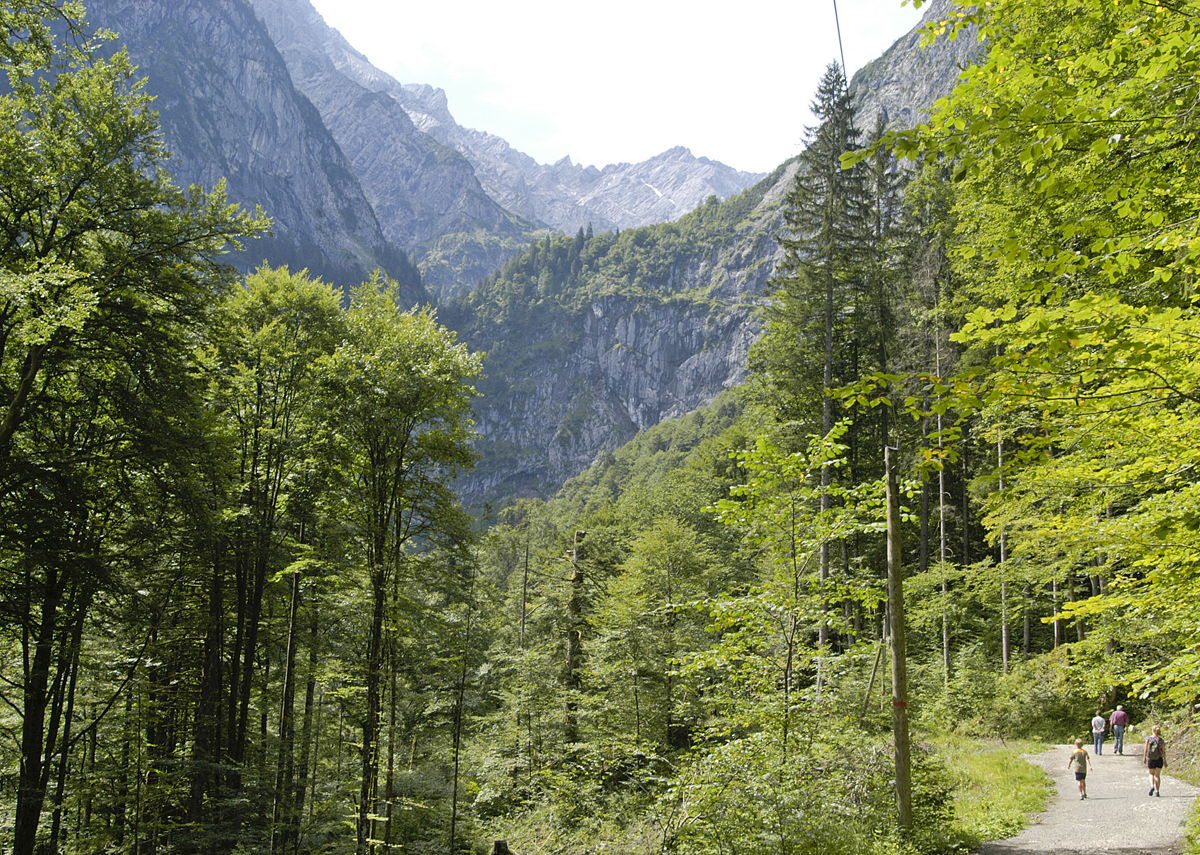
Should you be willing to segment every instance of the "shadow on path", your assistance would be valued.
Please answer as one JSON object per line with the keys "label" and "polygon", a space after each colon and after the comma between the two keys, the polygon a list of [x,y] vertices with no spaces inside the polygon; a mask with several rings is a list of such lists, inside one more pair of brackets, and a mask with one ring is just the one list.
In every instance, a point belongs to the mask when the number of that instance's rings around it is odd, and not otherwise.
{"label": "shadow on path", "polygon": [[1141,741],[1128,744],[1134,753],[1113,755],[1108,744],[1103,755],[1092,757],[1093,769],[1087,776],[1087,800],[1080,800],[1074,775],[1066,767],[1073,746],[1061,745],[1037,755],[1027,755],[1025,759],[1045,769],[1056,785],[1056,795],[1046,811],[1034,818],[1032,824],[1016,837],[986,844],[979,851],[980,855],[1174,855],[1181,852],[1185,830],[1183,825],[1200,790],[1163,774],[1161,796],[1149,796],[1149,777],[1141,759]]}

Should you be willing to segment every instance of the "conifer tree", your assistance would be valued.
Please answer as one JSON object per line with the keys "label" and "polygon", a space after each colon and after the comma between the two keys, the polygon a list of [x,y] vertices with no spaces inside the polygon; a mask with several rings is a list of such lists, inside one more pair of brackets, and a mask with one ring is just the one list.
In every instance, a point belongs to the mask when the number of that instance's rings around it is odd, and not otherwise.
{"label": "conifer tree", "polygon": [[[776,287],[765,334],[750,356],[755,388],[762,403],[777,420],[785,445],[796,446],[815,433],[827,437],[839,421],[847,420],[851,428],[845,435],[853,460],[847,476],[858,482],[874,469],[854,450],[870,446],[876,459],[881,456],[882,434],[877,415],[842,405],[833,391],[885,366],[888,346],[885,269],[885,254],[895,208],[893,170],[886,161],[843,168],[842,156],[856,149],[859,136],[854,111],[840,67],[835,63],[827,68],[811,108],[821,123],[810,131],[795,180],[785,200],[784,220],[787,231],[779,238],[785,252],[772,282]],[[822,468],[821,512],[830,511],[831,467]],[[821,548],[820,577],[824,583],[830,576],[831,543]],[[820,627],[819,643],[828,641],[828,628]]]}
{"label": "conifer tree", "polygon": [[785,253],[772,280],[775,291],[763,343],[752,354],[752,365],[765,403],[778,419],[802,436],[818,431],[828,433],[839,414],[828,390],[847,379],[854,304],[854,278],[860,267],[867,226],[862,206],[865,195],[864,169],[843,170],[840,156],[855,148],[859,134],[854,125],[854,113],[840,67],[835,63],[827,68],[810,109],[821,123],[809,131],[806,148],[800,156],[799,171],[785,199],[784,220],[786,232],[778,237]]}

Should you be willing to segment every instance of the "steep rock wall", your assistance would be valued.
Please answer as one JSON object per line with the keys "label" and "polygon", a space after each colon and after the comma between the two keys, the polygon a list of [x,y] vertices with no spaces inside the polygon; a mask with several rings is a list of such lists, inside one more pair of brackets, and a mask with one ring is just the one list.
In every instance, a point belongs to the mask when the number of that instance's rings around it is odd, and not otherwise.
{"label": "steep rock wall", "polygon": [[[166,143],[178,159],[173,171],[179,183],[212,186],[225,178],[231,199],[251,208],[260,204],[273,219],[274,235],[255,242],[233,260],[250,269],[265,260],[308,270],[346,288],[363,281],[376,267],[400,274],[399,254],[383,233],[349,163],[310,102],[298,93],[283,61],[262,24],[244,0],[88,0],[89,23],[114,30],[147,81],[147,91],[154,96]],[[409,295],[415,303],[428,297],[415,287]]]}
{"label": "steep rock wall", "polygon": [[477,503],[526,496],[545,496],[592,463],[598,454],[619,447],[641,430],[689,412],[744,380],[749,349],[759,332],[758,316],[779,251],[774,235],[779,223],[779,200],[796,173],[794,162],[771,177],[753,216],[730,242],[700,247],[676,259],[660,277],[637,288],[589,298],[569,313],[534,312],[524,326],[486,329],[463,328],[463,337],[472,347],[489,352],[476,409],[480,465],[459,484],[468,501]]}
{"label": "steep rock wall", "polygon": [[471,163],[461,153],[417,129],[402,105],[379,84],[389,79],[373,68],[324,22],[308,0],[253,0],[253,5],[286,62],[296,85],[316,106],[349,161],[375,211],[386,237],[421,260],[430,254],[432,247],[456,234],[488,236],[502,250],[489,253],[486,240],[477,259],[461,258],[448,268],[423,264],[427,279],[435,290],[455,290],[492,271],[491,258],[516,252],[536,229],[533,224],[521,221],[490,197],[479,183]]}

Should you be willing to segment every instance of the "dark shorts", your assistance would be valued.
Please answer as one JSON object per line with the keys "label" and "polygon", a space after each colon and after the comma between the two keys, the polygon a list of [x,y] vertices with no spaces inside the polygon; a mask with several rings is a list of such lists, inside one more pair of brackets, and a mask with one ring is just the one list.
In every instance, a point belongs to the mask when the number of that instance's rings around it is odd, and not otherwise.
{"label": "dark shorts", "polygon": [[1085,772],[1075,772],[1075,780],[1080,781],[1085,780],[1087,773]]}
{"label": "dark shorts", "polygon": [[1163,768],[1164,762],[1162,758],[1156,759],[1148,759],[1147,764],[1148,768],[1152,769],[1159,768]]}

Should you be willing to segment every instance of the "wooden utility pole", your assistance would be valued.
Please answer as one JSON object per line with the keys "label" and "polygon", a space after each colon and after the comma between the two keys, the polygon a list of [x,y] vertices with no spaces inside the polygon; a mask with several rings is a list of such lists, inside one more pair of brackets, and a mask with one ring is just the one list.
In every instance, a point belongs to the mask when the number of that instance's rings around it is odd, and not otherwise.
{"label": "wooden utility pole", "polygon": [[892,661],[893,723],[895,749],[895,776],[898,823],[902,832],[907,832],[912,826],[911,771],[907,704],[908,700],[905,643],[905,616],[903,594],[903,574],[900,545],[900,517],[898,487],[895,465],[895,448],[885,448],[887,523],[888,602],[891,625]]}

